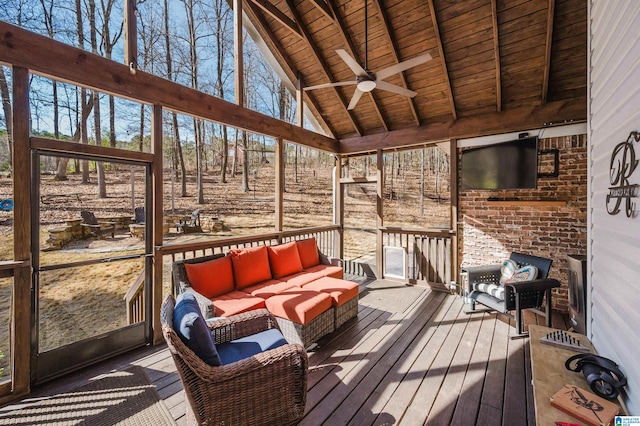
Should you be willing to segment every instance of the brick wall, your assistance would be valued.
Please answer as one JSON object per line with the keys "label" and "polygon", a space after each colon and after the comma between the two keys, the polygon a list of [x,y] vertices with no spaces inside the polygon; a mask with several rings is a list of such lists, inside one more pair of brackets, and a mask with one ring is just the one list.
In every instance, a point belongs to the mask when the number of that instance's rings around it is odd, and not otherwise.
{"label": "brick wall", "polygon": [[[559,177],[538,179],[538,188],[534,190],[464,190],[459,187],[458,246],[461,266],[471,266],[498,263],[514,250],[553,259],[550,277],[558,279],[562,284],[562,288],[554,289],[553,308],[560,311],[568,311],[567,279],[567,254],[586,254],[587,240],[587,156],[586,135],[540,139],[539,149],[559,149]],[[522,201],[561,200],[567,202],[564,206],[524,205],[499,206],[488,201],[489,197],[508,199],[515,198]],[[549,156],[542,156],[541,170],[547,171],[552,160]],[[458,150],[458,157],[462,150]]]}

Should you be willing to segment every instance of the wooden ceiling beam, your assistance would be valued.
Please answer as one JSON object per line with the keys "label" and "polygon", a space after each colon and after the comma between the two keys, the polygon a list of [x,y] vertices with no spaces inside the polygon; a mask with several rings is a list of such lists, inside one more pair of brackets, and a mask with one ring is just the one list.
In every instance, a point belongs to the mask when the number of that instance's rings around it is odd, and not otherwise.
{"label": "wooden ceiling beam", "polygon": [[446,58],[444,54],[443,44],[439,30],[438,22],[433,1],[434,0],[428,0],[429,9],[431,15],[435,38],[441,60],[442,67],[445,78],[447,90],[447,94],[449,99],[453,120],[457,119],[457,114],[453,94]]}
{"label": "wooden ceiling beam", "polygon": [[84,87],[145,104],[162,106],[169,110],[216,122],[252,132],[286,140],[331,152],[336,152],[338,146],[336,140],[255,111],[240,107],[235,104],[143,71],[132,74],[128,66],[41,35],[33,33],[0,20],[0,61],[28,69],[32,72],[55,80]]}
{"label": "wooden ceiling beam", "polygon": [[[298,23],[304,37],[316,60],[321,67],[326,77],[330,81],[335,81],[326,63],[322,58],[319,51],[308,30],[304,24],[297,10],[293,0],[286,0],[286,2],[295,19]],[[360,125],[357,121],[353,113],[346,108],[348,104],[344,97],[338,89],[337,87],[333,87],[333,89],[340,102],[340,104],[349,118],[355,131],[359,136],[364,134]]]}
{"label": "wooden ceiling beam", "polygon": [[544,70],[541,100],[543,104],[547,102],[548,94],[550,71],[551,56],[553,32],[555,8],[555,0],[549,0],[548,4],[546,37],[545,48],[545,53]]}
{"label": "wooden ceiling beam", "polygon": [[502,84],[501,79],[501,62],[500,57],[499,34],[498,30],[497,7],[497,0],[491,0],[493,34],[496,75],[496,111],[502,111],[502,99],[501,88]]}
{"label": "wooden ceiling beam", "polygon": [[328,19],[333,20],[334,20],[335,15],[329,8],[327,4],[324,0],[311,0],[311,3],[323,13]]}
{"label": "wooden ceiling beam", "polygon": [[[357,57],[354,44],[346,29],[342,20],[337,18],[337,12],[332,0],[326,0],[329,2],[327,4],[331,14],[332,14],[334,23],[338,28],[341,36],[351,56],[357,60]],[[389,131],[390,128],[381,111],[379,107],[378,102],[375,97],[372,90],[372,92],[369,92],[374,109],[377,115],[385,130],[385,131]]]}
{"label": "wooden ceiling beam", "polygon": [[[379,0],[373,0],[373,3],[376,8],[377,12],[381,18],[381,20],[383,27],[383,31],[387,39],[387,43],[391,48],[394,59],[396,64],[401,62],[398,53],[398,47],[391,33],[391,26],[388,18]],[[413,118],[415,124],[419,126],[421,123],[417,111],[414,98],[408,97],[407,100],[409,103]],[[405,88],[409,89],[408,83],[406,77],[405,72],[401,72],[401,86]]]}
{"label": "wooden ceiling beam", "polygon": [[[255,27],[263,41],[269,46],[270,50],[284,71],[291,84],[295,85],[294,81],[297,81],[299,72],[272,32],[268,24],[256,6],[250,0],[246,0],[244,12],[249,18]],[[335,131],[329,123],[325,119],[321,112],[321,108],[315,98],[315,97],[307,93],[305,96],[306,102],[309,109],[325,132],[332,137],[335,137]]]}
{"label": "wooden ceiling beam", "polygon": [[300,30],[299,24],[295,21],[290,18],[286,15],[267,0],[249,0],[254,4],[260,8],[274,19],[280,23],[289,30],[303,40],[303,35]]}
{"label": "wooden ceiling beam", "polygon": [[374,151],[379,148],[390,149],[451,139],[459,139],[514,132],[551,126],[555,124],[561,124],[585,122],[587,118],[587,101],[586,96],[574,99],[552,102],[537,106],[531,106],[461,118],[444,122],[433,122],[428,125],[366,136],[343,139],[339,141],[339,154],[350,154]]}

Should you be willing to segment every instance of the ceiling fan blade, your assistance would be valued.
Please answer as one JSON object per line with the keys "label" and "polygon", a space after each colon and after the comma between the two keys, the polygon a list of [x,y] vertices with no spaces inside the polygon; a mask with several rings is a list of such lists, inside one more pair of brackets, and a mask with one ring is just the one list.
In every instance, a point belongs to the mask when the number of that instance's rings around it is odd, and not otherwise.
{"label": "ceiling fan blade", "polygon": [[376,73],[377,80],[381,80],[385,78],[426,62],[432,59],[432,56],[428,53],[421,55],[416,57],[399,63],[386,68]]}
{"label": "ceiling fan blade", "polygon": [[376,83],[376,89],[379,89],[410,97],[413,97],[417,95],[417,92],[410,90],[404,88],[387,82],[378,80]]}
{"label": "ceiling fan blade", "polygon": [[357,84],[357,82],[355,81],[342,81],[344,82],[326,83],[322,84],[313,86],[304,87],[303,90],[305,91],[317,89],[324,88],[339,86],[344,86]]}
{"label": "ceiling fan blade", "polygon": [[353,95],[347,108],[347,110],[351,110],[355,108],[356,105],[362,96],[364,92],[356,88],[356,89]]}
{"label": "ceiling fan blade", "polygon": [[353,71],[356,76],[366,76],[368,75],[364,68],[353,58],[343,49],[339,49],[335,51],[349,67]]}

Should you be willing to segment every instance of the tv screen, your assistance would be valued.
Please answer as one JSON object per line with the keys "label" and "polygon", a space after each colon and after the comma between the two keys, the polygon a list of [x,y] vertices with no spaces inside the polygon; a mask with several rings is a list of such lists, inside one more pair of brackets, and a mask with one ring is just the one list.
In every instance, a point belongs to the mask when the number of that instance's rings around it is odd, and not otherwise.
{"label": "tv screen", "polygon": [[462,151],[461,168],[462,189],[535,189],[537,185],[538,155],[538,137],[529,137],[502,143],[469,149]]}

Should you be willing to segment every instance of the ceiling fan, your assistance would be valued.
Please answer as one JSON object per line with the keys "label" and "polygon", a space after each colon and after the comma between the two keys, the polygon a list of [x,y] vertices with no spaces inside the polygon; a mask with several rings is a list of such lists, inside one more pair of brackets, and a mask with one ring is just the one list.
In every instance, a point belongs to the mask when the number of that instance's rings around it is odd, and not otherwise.
{"label": "ceiling fan", "polygon": [[367,6],[368,0],[365,0],[364,10],[365,16],[365,65],[363,67],[348,53],[342,48],[335,51],[349,67],[353,71],[356,76],[355,80],[321,84],[304,88],[305,91],[323,88],[338,86],[356,85],[356,89],[346,109],[353,110],[364,93],[370,92],[374,89],[378,89],[410,97],[416,96],[417,92],[383,81],[385,78],[431,60],[432,56],[428,53],[416,57],[399,63],[383,69],[375,73],[371,72],[368,68],[368,19]]}

